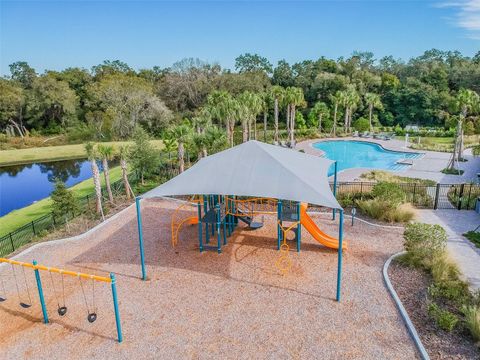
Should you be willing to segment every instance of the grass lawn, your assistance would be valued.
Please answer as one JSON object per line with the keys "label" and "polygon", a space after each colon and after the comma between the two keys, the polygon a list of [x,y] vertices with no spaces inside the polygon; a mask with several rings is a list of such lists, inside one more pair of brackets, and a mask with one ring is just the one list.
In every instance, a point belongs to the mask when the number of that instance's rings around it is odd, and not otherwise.
{"label": "grass lawn", "polygon": [[[0,237],[50,212],[50,205],[51,203],[50,196],[22,209],[15,210],[0,218],[0,230],[1,228]],[[70,188],[74,191],[75,196],[79,198],[83,197],[94,192],[94,187],[92,177],[77,184]],[[110,172],[111,182],[116,181],[121,178],[121,168],[119,167],[112,168]],[[104,184],[103,172],[101,175],[102,185]]]}
{"label": "grass lawn", "polygon": [[463,235],[473,243],[476,247],[480,248],[480,233],[474,231],[470,231],[464,234]]}
{"label": "grass lawn", "polygon": [[[86,157],[84,146],[84,144],[75,144],[73,145],[66,145],[30,148],[24,149],[4,150],[0,151],[0,166],[13,165],[43,161],[50,161],[71,159],[84,158]],[[116,142],[106,142],[101,144],[108,145],[113,145],[117,149],[122,145],[130,144],[133,142],[125,141],[120,141]],[[161,140],[151,140],[151,142],[156,148],[160,149],[164,146]]]}

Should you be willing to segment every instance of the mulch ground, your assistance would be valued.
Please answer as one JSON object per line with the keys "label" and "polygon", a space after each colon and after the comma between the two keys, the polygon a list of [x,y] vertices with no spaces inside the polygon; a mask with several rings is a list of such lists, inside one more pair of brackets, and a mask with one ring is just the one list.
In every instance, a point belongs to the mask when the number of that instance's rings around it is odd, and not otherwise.
{"label": "mulch ground", "polygon": [[[179,203],[163,201],[143,201],[143,225],[148,281],[140,281],[138,239],[134,206],[124,210],[104,226],[84,238],[62,242],[48,242],[27,250],[18,257],[22,262],[36,260],[42,264],[104,276],[116,272],[124,339],[122,344],[117,344],[111,296],[108,284],[96,286],[94,307],[90,281],[83,282],[87,300],[85,304],[78,278],[65,278],[65,297],[61,290],[61,276],[54,275],[54,287],[48,274],[41,273],[51,323],[44,326],[35,290],[35,280],[31,270],[26,273],[33,304],[29,309],[20,308],[19,301],[29,301],[21,270],[16,272],[21,298],[16,295],[15,278],[8,266],[0,266],[0,275],[5,282],[7,301],[0,303],[0,346],[3,358],[102,359],[200,358],[243,359],[413,359],[418,355],[394,304],[383,283],[381,267],[389,257],[402,249],[402,230],[375,227],[359,222],[352,226],[346,224],[344,233],[350,247],[344,254],[342,301],[336,303],[337,252],[322,246],[303,229],[301,253],[290,250],[292,268],[286,276],[281,275],[274,265],[280,254],[276,249],[276,219],[266,215],[263,229],[250,231],[242,223],[229,239],[221,254],[211,251],[198,253],[197,226],[185,226],[181,231],[177,247],[171,247],[171,216]],[[336,237],[339,226],[329,216],[311,215],[322,230]],[[96,307],[98,320],[92,325],[86,320],[87,310]],[[56,312],[57,300],[68,307],[68,314],[61,318]],[[194,209],[183,216],[196,214]]]}
{"label": "mulch ground", "polygon": [[394,261],[389,268],[389,276],[394,288],[401,300],[420,337],[423,344],[431,359],[480,359],[480,351],[468,338],[468,333],[459,325],[450,333],[437,328],[435,322],[428,315],[427,289],[432,282],[431,277],[422,271],[417,269],[408,267]]}

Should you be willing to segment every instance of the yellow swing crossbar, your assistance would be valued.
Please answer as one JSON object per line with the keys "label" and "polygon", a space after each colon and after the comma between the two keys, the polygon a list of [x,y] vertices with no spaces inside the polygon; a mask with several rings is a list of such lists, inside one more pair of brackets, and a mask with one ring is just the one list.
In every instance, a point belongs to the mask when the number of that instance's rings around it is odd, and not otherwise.
{"label": "yellow swing crossbar", "polygon": [[71,271],[57,268],[44,266],[39,264],[35,265],[28,263],[4,258],[0,258],[0,263],[8,263],[14,265],[22,266],[27,268],[31,268],[33,270],[38,270],[51,272],[74,277],[78,277],[97,281],[102,282],[110,283],[112,282],[111,278],[107,277],[98,276],[84,273]]}

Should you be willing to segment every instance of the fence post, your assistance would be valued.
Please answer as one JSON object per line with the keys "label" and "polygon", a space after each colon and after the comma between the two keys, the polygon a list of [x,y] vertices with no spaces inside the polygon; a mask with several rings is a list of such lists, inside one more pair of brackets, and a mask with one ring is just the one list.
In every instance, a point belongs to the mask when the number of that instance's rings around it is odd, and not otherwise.
{"label": "fence post", "polygon": [[34,225],[34,221],[31,222],[33,233],[35,235],[36,235],[35,226]]}
{"label": "fence post", "polygon": [[440,190],[440,185],[438,182],[436,185],[436,190],[434,202],[434,210],[438,209],[439,194]]}
{"label": "fence post", "polygon": [[414,183],[414,187],[413,191],[412,200],[413,205],[415,205],[416,188],[417,185],[418,184]]}
{"label": "fence post", "polygon": [[466,210],[470,210],[470,209],[471,193],[473,184],[471,182],[469,189],[468,199],[467,202],[467,206]]}
{"label": "fence post", "polygon": [[9,235],[12,248],[12,252],[15,251],[14,243],[13,241],[12,232],[10,232]]}
{"label": "fence post", "polygon": [[457,209],[460,210],[461,210],[462,206],[462,201],[464,190],[464,185],[466,184],[462,183],[460,186],[460,188],[458,200]]}

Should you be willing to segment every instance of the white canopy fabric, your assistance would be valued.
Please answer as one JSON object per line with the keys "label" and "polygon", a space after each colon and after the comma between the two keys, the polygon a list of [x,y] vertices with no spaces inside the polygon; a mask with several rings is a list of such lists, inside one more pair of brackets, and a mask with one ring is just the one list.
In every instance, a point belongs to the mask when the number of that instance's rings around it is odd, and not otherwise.
{"label": "white canopy fabric", "polygon": [[169,181],[144,194],[141,198],[149,198],[178,195],[212,194],[263,197],[304,202],[337,209],[341,209],[330,188],[328,181],[328,170],[333,161],[304,153],[252,140],[221,152],[203,158],[193,166]]}

